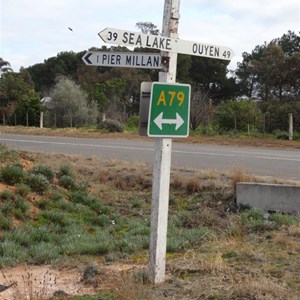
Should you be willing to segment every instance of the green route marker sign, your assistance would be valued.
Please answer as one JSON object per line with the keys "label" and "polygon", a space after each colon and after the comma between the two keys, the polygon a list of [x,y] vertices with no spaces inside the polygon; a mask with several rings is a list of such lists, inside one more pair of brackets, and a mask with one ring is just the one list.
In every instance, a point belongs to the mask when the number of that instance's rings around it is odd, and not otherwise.
{"label": "green route marker sign", "polygon": [[174,84],[158,82],[154,82],[152,86],[149,110],[148,129],[147,133],[149,137],[175,137],[173,138],[187,137],[189,133],[190,99],[191,86],[187,84]]}

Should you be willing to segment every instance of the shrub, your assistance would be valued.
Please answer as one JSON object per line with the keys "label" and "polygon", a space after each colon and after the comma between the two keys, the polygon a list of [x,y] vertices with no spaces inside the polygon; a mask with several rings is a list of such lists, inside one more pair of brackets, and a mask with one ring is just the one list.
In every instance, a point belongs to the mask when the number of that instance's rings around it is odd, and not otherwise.
{"label": "shrub", "polygon": [[16,193],[20,196],[26,198],[29,194],[31,190],[29,186],[23,183],[21,183],[16,185]]}
{"label": "shrub", "polygon": [[53,210],[46,210],[48,211],[44,211],[39,214],[39,217],[47,223],[51,222],[51,223],[64,227],[68,224],[68,220],[66,218],[65,214],[61,212]]}
{"label": "shrub", "polygon": [[48,228],[43,226],[32,230],[29,235],[31,242],[31,243],[50,242],[52,237],[52,235]]}
{"label": "shrub", "polygon": [[27,248],[32,242],[30,235],[30,230],[27,228],[21,229],[19,228],[12,231],[8,231],[4,233],[3,234],[3,240],[9,240],[13,241],[22,246]]}
{"label": "shrub", "polygon": [[41,174],[28,174],[25,181],[29,185],[32,190],[33,191],[39,194],[42,194],[48,190],[50,186],[48,179],[43,175]]}
{"label": "shrub", "polygon": [[26,258],[27,255],[23,248],[15,242],[14,241],[4,240],[0,245],[0,256],[2,259],[6,257],[8,263],[8,260],[10,265],[14,265],[18,263],[23,262]]}
{"label": "shrub", "polygon": [[139,125],[139,117],[138,115],[134,115],[132,116],[127,120],[126,125],[126,130],[132,131],[133,130],[137,130]]}
{"label": "shrub", "polygon": [[38,200],[36,200],[34,201],[34,205],[42,210],[44,210],[51,207],[51,201],[47,200],[49,199],[42,198]]}
{"label": "shrub", "polygon": [[12,228],[13,224],[12,219],[7,217],[8,216],[5,216],[1,211],[0,214],[0,229],[4,230],[8,230]]}
{"label": "shrub", "polygon": [[278,130],[274,130],[273,133],[277,139],[288,140],[289,138],[289,134],[288,132],[277,129]]}
{"label": "shrub", "polygon": [[103,227],[107,225],[109,225],[110,221],[109,217],[106,215],[95,215],[89,218],[90,225],[91,224],[95,226]]}
{"label": "shrub", "polygon": [[47,178],[50,183],[54,178],[55,174],[53,170],[48,166],[38,165],[30,170],[30,173],[33,174],[40,174]]}
{"label": "shrub", "polygon": [[87,255],[95,255],[99,254],[102,255],[108,253],[112,248],[113,241],[110,235],[101,231],[94,236],[89,233],[85,232],[81,232],[80,234],[69,234],[65,241],[64,250],[68,253],[72,255],[76,254]]}
{"label": "shrub", "polygon": [[15,209],[19,210],[21,213],[25,214],[29,209],[29,205],[27,201],[22,198],[23,197],[18,196],[16,199],[15,204]]}
{"label": "shrub", "polygon": [[36,244],[31,246],[29,250],[30,260],[30,262],[35,263],[41,264],[44,263],[50,263],[55,259],[56,259],[60,256],[61,252],[61,248],[52,243],[46,242],[42,242],[38,244]]}
{"label": "shrub", "polygon": [[4,202],[10,202],[15,201],[16,197],[10,190],[4,189],[6,190],[3,190],[0,194],[0,200],[2,200]]}
{"label": "shrub", "polygon": [[7,184],[12,185],[22,182],[25,176],[25,174],[22,168],[18,165],[7,165],[3,167],[2,166],[0,176],[2,181]]}
{"label": "shrub", "polygon": [[1,207],[1,213],[6,216],[13,216],[14,214],[14,204],[11,202],[5,202]]}
{"label": "shrub", "polygon": [[62,165],[59,170],[58,174],[57,175],[59,178],[63,176],[68,176],[73,177],[73,173],[69,165]]}
{"label": "shrub", "polygon": [[124,131],[124,127],[123,124],[116,120],[112,120],[108,119],[108,120],[101,122],[98,126],[99,129],[103,129],[108,131],[109,132],[122,132]]}
{"label": "shrub", "polygon": [[69,189],[74,190],[76,187],[76,183],[73,178],[67,175],[62,175],[64,176],[60,177],[59,182],[60,186],[66,189]]}

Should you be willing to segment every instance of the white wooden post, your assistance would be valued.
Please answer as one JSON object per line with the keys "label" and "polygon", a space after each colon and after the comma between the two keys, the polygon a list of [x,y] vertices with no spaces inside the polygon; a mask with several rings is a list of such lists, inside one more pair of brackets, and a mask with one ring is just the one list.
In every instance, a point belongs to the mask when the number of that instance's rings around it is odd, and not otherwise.
{"label": "white wooden post", "polygon": [[42,110],[40,113],[40,128],[43,128],[43,125],[44,113]]}
{"label": "white wooden post", "polygon": [[289,140],[293,140],[293,114],[291,113],[289,113]]}
{"label": "white wooden post", "polygon": [[[153,174],[152,201],[151,222],[150,252],[149,267],[149,278],[152,283],[156,284],[164,282],[165,277],[166,252],[169,197],[172,142],[172,138],[157,138],[155,142],[155,152]],[[172,37],[177,38],[180,0],[165,0],[164,9],[162,36]],[[163,52],[162,55],[169,63],[167,69],[159,74],[159,81],[172,83],[176,81],[177,53],[169,52],[167,53]]]}

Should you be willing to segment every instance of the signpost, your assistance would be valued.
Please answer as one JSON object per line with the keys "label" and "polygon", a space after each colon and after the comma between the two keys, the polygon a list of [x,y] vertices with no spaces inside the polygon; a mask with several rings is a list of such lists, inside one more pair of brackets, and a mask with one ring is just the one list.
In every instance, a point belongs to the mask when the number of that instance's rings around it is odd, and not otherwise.
{"label": "signpost", "polygon": [[148,126],[148,136],[153,137],[187,137],[189,133],[190,92],[191,88],[190,85],[184,84],[175,84],[156,82],[152,84],[152,89],[150,102]]}
{"label": "signpost", "polygon": [[133,68],[156,69],[161,69],[161,58],[160,54],[146,53],[119,52],[99,52],[87,51],[82,59],[86,65],[96,66],[111,67],[120,67]]}
{"label": "signpost", "polygon": [[[182,40],[178,38],[179,8],[180,0],[165,0],[162,32],[162,36],[152,35],[129,31],[110,28],[105,29],[99,33],[100,38],[106,43],[126,46],[131,47],[141,47],[161,50],[164,64],[164,72],[159,72],[159,83],[153,83],[150,104],[147,132],[149,136],[156,137],[154,158],[153,175],[151,221],[151,229],[149,259],[149,280],[155,284],[164,282],[165,272],[169,195],[172,142],[172,137],[184,137],[188,136],[189,128],[189,114],[190,86],[182,84],[175,84],[176,80],[177,56],[178,53],[206,57],[215,59],[230,60],[234,55],[233,50],[227,47]],[[88,53],[83,59],[86,64],[92,65],[98,63],[96,54]],[[108,58],[111,67],[112,59],[115,65],[122,66],[121,59],[117,56]],[[149,93],[148,90],[150,85],[146,86],[144,96]],[[145,112],[143,109],[143,124],[146,123],[145,118]],[[149,101],[144,97],[145,102]],[[145,57],[143,61],[148,61]]]}
{"label": "signpost", "polygon": [[163,51],[172,52],[205,57],[217,59],[227,60],[231,60],[234,54],[233,50],[231,48],[209,44],[190,41],[170,37],[154,35],[144,34],[139,32],[135,32],[111,28],[106,28],[99,33],[100,38],[106,43],[126,46],[131,47],[141,47],[155,49]]}

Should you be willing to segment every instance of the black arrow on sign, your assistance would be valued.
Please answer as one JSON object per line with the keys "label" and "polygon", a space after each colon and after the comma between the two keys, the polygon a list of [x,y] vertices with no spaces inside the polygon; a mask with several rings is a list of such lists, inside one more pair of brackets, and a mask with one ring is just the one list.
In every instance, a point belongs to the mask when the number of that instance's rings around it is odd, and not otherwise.
{"label": "black arrow on sign", "polygon": [[92,64],[92,63],[89,59],[89,57],[94,53],[87,53],[84,57],[85,62],[88,64]]}

